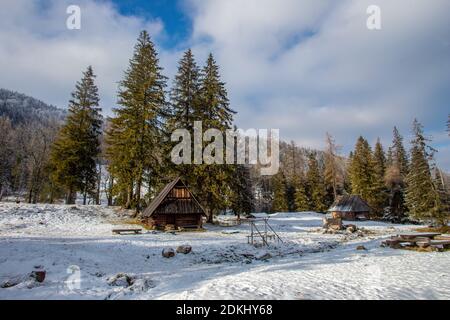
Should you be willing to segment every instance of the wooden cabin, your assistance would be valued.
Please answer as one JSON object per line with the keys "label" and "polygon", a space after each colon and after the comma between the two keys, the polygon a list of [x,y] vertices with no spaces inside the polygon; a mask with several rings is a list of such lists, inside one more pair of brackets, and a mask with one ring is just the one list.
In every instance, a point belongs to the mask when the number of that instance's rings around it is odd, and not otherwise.
{"label": "wooden cabin", "polygon": [[356,195],[344,195],[338,197],[333,204],[327,211],[331,214],[333,218],[340,218],[344,220],[363,220],[369,218],[370,210],[370,206],[360,196]]}
{"label": "wooden cabin", "polygon": [[142,215],[143,222],[155,228],[160,229],[172,228],[176,229],[181,228],[202,228],[203,218],[206,214],[203,208],[183,181],[179,177],[174,180],[165,186],[148,207],[144,211]]}

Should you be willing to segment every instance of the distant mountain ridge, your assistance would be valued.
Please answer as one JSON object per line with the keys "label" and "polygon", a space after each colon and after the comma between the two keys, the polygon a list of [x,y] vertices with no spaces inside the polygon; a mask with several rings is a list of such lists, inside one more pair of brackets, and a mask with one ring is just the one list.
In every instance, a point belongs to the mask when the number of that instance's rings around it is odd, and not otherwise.
{"label": "distant mountain ridge", "polygon": [[45,122],[53,120],[63,121],[67,115],[67,111],[52,105],[47,104],[37,99],[18,92],[0,88],[0,117],[4,116],[10,119],[13,125],[15,125],[37,121],[40,122]]}

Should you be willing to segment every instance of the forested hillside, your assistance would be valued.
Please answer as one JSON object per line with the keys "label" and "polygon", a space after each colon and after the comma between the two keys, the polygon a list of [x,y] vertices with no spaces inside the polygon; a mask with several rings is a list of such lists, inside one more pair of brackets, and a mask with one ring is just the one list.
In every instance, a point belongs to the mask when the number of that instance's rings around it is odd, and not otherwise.
{"label": "forested hillside", "polygon": [[39,100],[21,93],[0,88],[0,117],[7,117],[11,122],[14,125],[30,122],[38,121],[39,122],[48,121],[53,119],[63,121],[66,115],[66,110],[55,107],[56,106],[49,105]]}

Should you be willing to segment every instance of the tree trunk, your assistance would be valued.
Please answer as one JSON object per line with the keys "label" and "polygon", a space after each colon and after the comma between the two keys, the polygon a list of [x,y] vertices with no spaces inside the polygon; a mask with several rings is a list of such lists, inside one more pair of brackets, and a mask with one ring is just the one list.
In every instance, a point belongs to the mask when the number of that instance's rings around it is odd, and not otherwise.
{"label": "tree trunk", "polygon": [[87,194],[86,187],[83,193],[83,205],[86,205],[87,199]]}
{"label": "tree trunk", "polygon": [[112,191],[114,183],[114,179],[111,175],[110,177],[110,182],[108,188],[108,193],[107,197],[108,201],[108,206],[112,206],[113,204],[113,198]]}
{"label": "tree trunk", "polygon": [[131,183],[131,186],[128,186],[127,195],[127,200],[124,207],[126,209],[130,209],[131,207],[133,196],[133,188]]}
{"label": "tree trunk", "polygon": [[31,204],[32,202],[32,197],[33,191],[32,193],[32,188],[30,188],[28,194],[28,203]]}
{"label": "tree trunk", "polygon": [[75,204],[75,199],[74,194],[73,187],[70,187],[66,198],[66,204]]}
{"label": "tree trunk", "polygon": [[136,190],[136,215],[140,212],[141,200],[141,192],[142,180],[140,177],[137,183]]}
{"label": "tree trunk", "polygon": [[99,165],[99,172],[97,182],[97,186],[96,201],[96,205],[100,205],[100,198],[101,182],[101,174],[102,172],[101,165]]}

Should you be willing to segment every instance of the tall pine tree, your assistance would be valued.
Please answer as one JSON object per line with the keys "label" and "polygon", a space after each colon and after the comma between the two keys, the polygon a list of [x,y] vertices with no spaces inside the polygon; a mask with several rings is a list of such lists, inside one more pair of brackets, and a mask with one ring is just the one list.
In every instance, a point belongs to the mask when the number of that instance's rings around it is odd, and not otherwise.
{"label": "tall pine tree", "polygon": [[306,177],[308,182],[310,197],[310,209],[314,211],[322,212],[326,210],[326,194],[324,182],[319,165],[317,160],[317,156],[315,152],[311,152],[308,157],[308,169]]}
{"label": "tall pine tree", "polygon": [[[218,66],[211,53],[205,65],[202,70],[200,76],[200,107],[197,114],[194,115],[198,121],[202,121],[202,127],[204,131],[211,129],[217,129],[221,131],[223,137],[227,129],[231,129],[233,118],[235,111],[231,109],[224,83],[221,79]],[[230,206],[230,201],[232,194],[232,188],[235,166],[219,164],[204,164],[194,165],[189,183],[203,203],[208,213],[208,220],[212,221],[213,216],[223,210]],[[202,147],[202,149],[210,142],[206,142]],[[222,152],[220,149],[215,152]]]}
{"label": "tall pine tree", "polygon": [[429,161],[433,159],[434,149],[428,145],[430,140],[424,136],[423,127],[415,118],[413,125],[413,139],[411,142],[411,163],[409,172],[406,179],[407,183],[406,194],[406,204],[412,217],[422,220],[438,220],[436,209],[437,203],[436,205],[437,194],[431,173]]}
{"label": "tall pine tree", "polygon": [[434,183],[436,195],[435,206],[432,214],[437,224],[443,226],[447,226],[450,220],[450,191],[446,185],[443,172],[439,169],[437,167],[434,171]]}
{"label": "tall pine tree", "polygon": [[287,188],[286,178],[280,170],[276,175],[272,176],[272,184],[273,196],[271,212],[287,212],[289,208],[288,207],[288,203],[286,194]]}
{"label": "tall pine tree", "polygon": [[295,210],[299,212],[305,211],[309,211],[310,209],[310,200],[307,193],[307,188],[306,183],[303,178],[302,180],[300,177],[294,177],[294,182],[293,184],[295,188],[295,192],[294,196],[295,202]]}
{"label": "tall pine tree", "polygon": [[375,189],[375,163],[370,145],[361,135],[357,141],[349,168],[349,175],[352,193],[359,195],[368,202],[371,207],[376,207],[376,198],[374,193]]}
{"label": "tall pine tree", "polygon": [[392,145],[389,149],[386,164],[385,181],[389,191],[389,206],[391,215],[398,218],[402,217],[406,208],[404,201],[406,184],[405,181],[408,171],[409,163],[407,154],[403,145],[403,138],[396,127],[393,128],[393,138]]}
{"label": "tall pine tree", "polygon": [[378,138],[375,145],[374,154],[374,170],[375,172],[373,189],[374,205],[374,209],[378,215],[379,214],[383,213],[383,210],[387,204],[388,198],[387,189],[384,181],[386,169],[386,158],[383,147],[379,138]]}
{"label": "tall pine tree", "polygon": [[88,194],[92,195],[96,192],[97,170],[96,166],[98,156],[100,152],[100,143],[99,138],[101,134],[102,118],[99,103],[98,89],[94,82],[95,76],[90,65],[83,74],[81,81],[77,82],[75,90],[72,94],[72,98],[69,103],[69,110],[65,125],[62,128],[58,137],[53,146],[51,153],[51,160],[53,171],[52,178],[59,185],[63,187],[66,193],[66,203],[75,203],[76,192],[83,192],[83,203],[86,204]]}
{"label": "tall pine tree", "polygon": [[154,45],[146,31],[141,31],[128,68],[125,72],[124,79],[120,82],[118,103],[120,107],[114,109],[114,116],[110,120],[111,125],[107,133],[107,153],[109,160],[109,169],[116,179],[115,192],[119,197],[119,203],[128,208],[135,208],[138,213],[142,205],[142,194],[145,180],[149,181],[147,187],[150,190],[155,187],[152,182],[151,176],[156,175],[159,170],[164,152],[162,148],[162,138],[163,120],[166,115],[167,109],[165,98],[166,77],[162,75],[162,69],[159,65],[159,61]]}

